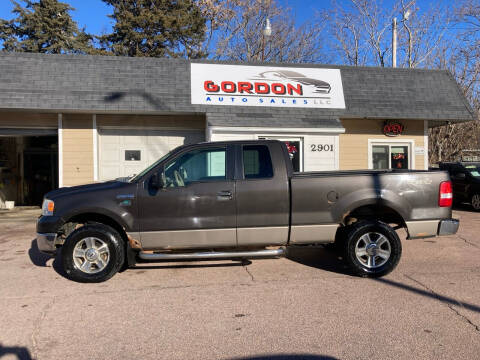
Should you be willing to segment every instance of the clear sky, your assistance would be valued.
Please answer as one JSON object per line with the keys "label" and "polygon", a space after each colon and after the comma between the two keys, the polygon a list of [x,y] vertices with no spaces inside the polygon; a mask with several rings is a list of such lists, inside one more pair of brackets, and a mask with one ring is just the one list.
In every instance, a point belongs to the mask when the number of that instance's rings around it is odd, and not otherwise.
{"label": "clear sky", "polygon": [[[80,27],[86,27],[87,32],[95,34],[108,33],[111,29],[113,21],[106,16],[112,11],[110,7],[100,0],[61,0],[69,4],[76,10],[72,13],[72,17],[76,20]],[[313,15],[316,11],[330,7],[330,0],[279,0],[279,3],[286,4],[294,10],[297,21],[301,23]],[[13,7],[10,0],[0,0],[0,18],[9,19],[12,17],[11,11]],[[428,8],[432,2],[440,2],[445,5],[456,3],[455,0],[418,0],[417,5],[421,8]],[[393,0],[383,0],[384,6],[389,6]],[[350,3],[348,0],[336,0],[340,2]]]}

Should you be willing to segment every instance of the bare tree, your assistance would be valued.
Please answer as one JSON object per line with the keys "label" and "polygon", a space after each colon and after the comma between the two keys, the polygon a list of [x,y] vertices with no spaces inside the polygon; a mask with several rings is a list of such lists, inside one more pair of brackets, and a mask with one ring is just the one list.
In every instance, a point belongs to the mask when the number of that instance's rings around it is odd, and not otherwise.
{"label": "bare tree", "polygon": [[[209,19],[210,37],[215,43],[206,44],[210,49],[211,56],[216,59],[226,59],[247,61],[302,62],[325,62],[326,57],[322,52],[322,32],[321,23],[308,22],[297,26],[291,9],[281,6],[274,0],[226,0],[222,1],[208,0],[200,0],[205,13]],[[267,18],[271,21],[272,33],[270,37],[264,37],[263,32]]]}
{"label": "bare tree", "polygon": [[333,46],[339,56],[352,65],[369,65],[386,66],[389,58],[391,58],[391,22],[399,6],[396,1],[390,9],[382,4],[382,0],[350,0],[347,5],[343,2],[341,3],[334,1],[330,10],[326,12],[330,21],[329,32],[333,39],[335,39]]}
{"label": "bare tree", "polygon": [[[335,40],[332,45],[342,62],[352,65],[368,65],[387,66],[392,55],[391,40],[392,19],[398,16],[400,20],[398,34],[399,59],[398,64],[403,67],[415,67],[427,65],[435,52],[444,40],[444,36],[450,21],[449,12],[438,4],[429,9],[420,12],[415,0],[396,0],[389,7],[380,0],[350,0],[349,3],[334,1],[330,10],[326,12],[329,20],[331,37]],[[408,11],[408,16],[404,16]]]}
{"label": "bare tree", "polygon": [[469,149],[479,149],[480,127],[478,116],[480,108],[480,5],[477,1],[469,0],[460,4],[454,12],[456,16],[453,21],[454,25],[462,30],[449,39],[449,46],[445,45],[436,55],[437,67],[448,69],[456,79],[462,91],[472,106],[476,116],[476,121],[459,124],[451,124],[446,126],[429,129],[429,157],[431,162],[461,160],[462,150]]}
{"label": "bare tree", "polygon": [[444,6],[440,3],[435,3],[429,9],[425,9],[421,12],[417,4],[416,0],[412,0],[408,2],[401,0],[398,6],[402,26],[399,32],[399,44],[400,54],[403,54],[399,62],[400,66],[414,68],[414,67],[431,66],[435,59],[438,49],[445,43],[445,37],[454,18],[451,16],[452,10]]}
{"label": "bare tree", "polygon": [[[391,23],[394,16],[398,18],[398,63],[400,67],[422,67],[448,69],[454,76],[463,92],[476,111],[480,110],[480,94],[479,90],[480,80],[480,2],[476,0],[467,0],[454,10],[437,3],[429,8],[420,9],[416,0],[396,0],[387,6],[380,0],[349,0],[349,2],[333,2],[331,9],[327,11],[331,38],[335,40],[331,46],[338,55],[338,62],[353,65],[370,65],[385,66],[391,55]],[[431,163],[448,160],[456,160],[460,158],[463,149],[479,148],[480,127],[478,122],[473,122],[434,127],[429,132],[429,154]],[[464,29],[463,33],[458,31]]]}
{"label": "bare tree", "polygon": [[337,54],[344,58],[346,63],[353,66],[361,66],[366,64],[367,60],[367,50],[360,19],[360,14],[357,12],[347,11],[335,1],[332,5],[332,10],[321,13],[323,17],[329,21],[329,31],[331,35],[335,40],[331,45],[332,45]]}

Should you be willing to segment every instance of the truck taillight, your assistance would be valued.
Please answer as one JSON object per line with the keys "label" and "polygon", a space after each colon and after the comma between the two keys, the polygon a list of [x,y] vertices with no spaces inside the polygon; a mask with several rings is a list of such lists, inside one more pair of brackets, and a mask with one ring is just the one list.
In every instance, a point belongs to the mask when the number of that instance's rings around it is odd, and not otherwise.
{"label": "truck taillight", "polygon": [[443,181],[445,182],[441,182],[439,192],[439,200],[438,202],[440,207],[450,207],[452,206],[453,196],[452,185],[451,181]]}

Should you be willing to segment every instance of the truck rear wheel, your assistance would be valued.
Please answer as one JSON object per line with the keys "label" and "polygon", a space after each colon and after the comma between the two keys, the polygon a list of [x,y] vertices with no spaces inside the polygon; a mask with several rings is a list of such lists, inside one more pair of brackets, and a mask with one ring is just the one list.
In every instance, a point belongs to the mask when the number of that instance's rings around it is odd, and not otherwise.
{"label": "truck rear wheel", "polygon": [[397,234],[388,224],[378,221],[360,221],[352,226],[347,233],[344,245],[345,259],[348,264],[355,274],[366,277],[381,277],[391,272],[397,265],[400,259],[402,251],[401,242]]}
{"label": "truck rear wheel", "polygon": [[74,231],[67,238],[62,248],[62,258],[64,270],[69,278],[75,281],[82,282],[102,282],[108,280],[117,272],[118,272],[124,263],[125,253],[124,245],[121,237],[116,230],[106,225],[99,224],[93,225],[85,225]]}
{"label": "truck rear wheel", "polygon": [[474,210],[476,211],[480,211],[480,194],[476,193],[472,195],[471,200],[471,204]]}

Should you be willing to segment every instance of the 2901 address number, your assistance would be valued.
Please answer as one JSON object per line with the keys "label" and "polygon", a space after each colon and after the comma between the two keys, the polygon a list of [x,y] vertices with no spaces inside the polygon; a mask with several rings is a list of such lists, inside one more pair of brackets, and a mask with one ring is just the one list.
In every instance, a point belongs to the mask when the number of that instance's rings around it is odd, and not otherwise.
{"label": "2901 address number", "polygon": [[330,151],[334,151],[334,145],[332,144],[311,144],[311,151],[313,152]]}

